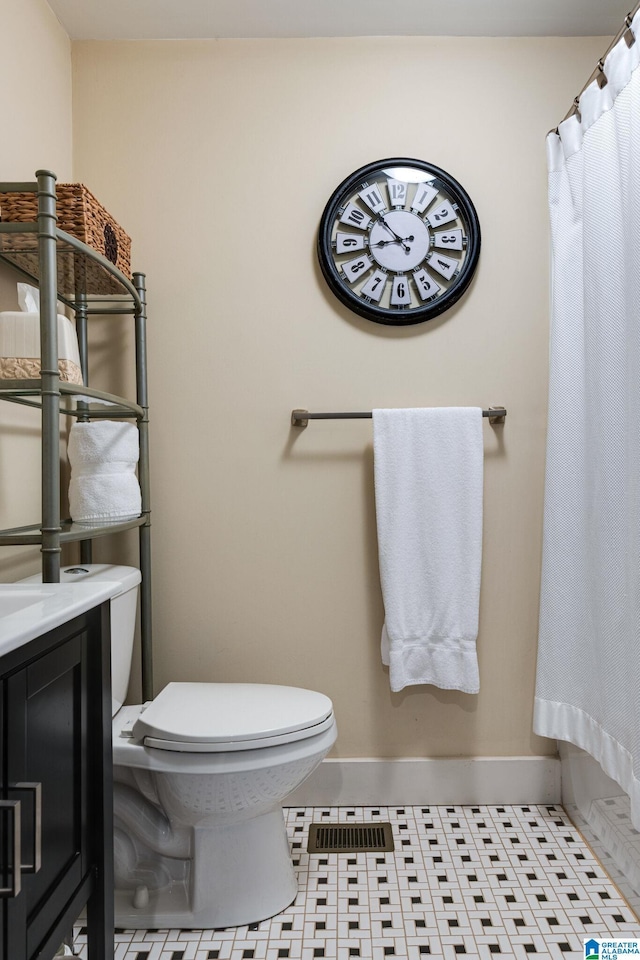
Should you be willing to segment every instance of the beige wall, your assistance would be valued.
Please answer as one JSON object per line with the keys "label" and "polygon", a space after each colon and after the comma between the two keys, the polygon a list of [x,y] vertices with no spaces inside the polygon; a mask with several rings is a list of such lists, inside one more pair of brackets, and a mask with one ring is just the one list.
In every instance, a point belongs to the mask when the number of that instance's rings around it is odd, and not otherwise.
{"label": "beige wall", "polygon": [[[2,115],[1,180],[6,181],[33,180],[36,169],[45,168],[53,170],[61,180],[70,180],[72,168],[71,42],[44,0],[0,0],[0,28],[2,35],[3,81],[0,85],[0,108]],[[40,511],[40,473],[39,414],[13,404],[0,403],[0,528],[38,522]],[[39,569],[39,550],[17,547],[0,549],[0,581],[12,581]],[[0,309],[17,309],[16,282],[20,278],[7,268],[0,268]]]}
{"label": "beige wall", "polygon": [[[172,679],[282,682],[317,688],[333,697],[339,724],[338,756],[428,756],[521,755],[553,752],[556,745],[531,735],[537,619],[548,339],[548,251],[544,136],[562,116],[607,43],[602,39],[416,39],[74,43],[74,175],[89,185],[134,238],[134,265],[148,274],[150,390],[152,413],[153,574],[156,690]],[[504,430],[485,426],[485,526],[479,652],[482,690],[477,697],[418,686],[393,696],[378,653],[383,612],[378,579],[373,494],[371,422],[317,422],[301,433],[288,427],[291,408],[331,409],[504,403],[510,412]],[[345,310],[327,292],[315,261],[315,233],[324,204],[340,180],[363,163],[389,155],[421,157],[449,171],[466,187],[477,207],[484,235],[480,266],[469,293],[459,305],[432,323],[398,330],[368,323]]]}
{"label": "beige wall", "polygon": [[72,115],[71,84],[71,42],[45,0],[3,0],[0,4],[0,23],[2,38],[3,81],[0,85],[0,104],[2,108],[2,179],[6,181],[32,179],[36,168],[52,169],[62,180],[71,178],[71,137]]}

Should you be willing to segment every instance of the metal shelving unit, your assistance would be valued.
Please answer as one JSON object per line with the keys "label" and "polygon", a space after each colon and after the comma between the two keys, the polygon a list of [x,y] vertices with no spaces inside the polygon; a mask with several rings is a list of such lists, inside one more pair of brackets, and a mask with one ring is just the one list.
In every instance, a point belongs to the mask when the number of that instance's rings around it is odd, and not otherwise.
{"label": "metal shelving unit", "polygon": [[[81,562],[90,563],[92,539],[139,527],[141,586],[142,692],[144,700],[153,698],[151,633],[150,532],[150,502],[146,333],[146,293],[144,273],[134,273],[131,280],[119,271],[108,259],[57,227],[55,174],[40,169],[33,183],[0,183],[0,203],[2,193],[27,192],[37,193],[38,207],[37,221],[26,223],[0,222],[0,262],[5,262],[40,289],[41,377],[37,380],[0,380],[0,399],[41,409],[42,427],[42,500],[41,523],[0,531],[0,545],[41,544],[43,582],[59,582],[61,543],[80,542]],[[130,418],[137,422],[140,444],[138,472],[142,498],[141,516],[125,522],[78,524],[60,517],[59,435],[60,416],[72,416],[81,421]],[[135,327],[136,372],[136,402],[88,387],[88,320],[92,315],[133,315]],[[84,386],[71,385],[59,379],[57,332],[57,300],[74,310]]]}

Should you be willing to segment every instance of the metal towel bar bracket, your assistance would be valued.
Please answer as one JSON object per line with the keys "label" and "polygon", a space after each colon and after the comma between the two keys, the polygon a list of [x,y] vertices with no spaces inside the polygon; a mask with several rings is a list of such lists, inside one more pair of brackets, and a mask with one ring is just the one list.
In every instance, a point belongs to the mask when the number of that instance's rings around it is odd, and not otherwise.
{"label": "metal towel bar bracket", "polygon": [[[296,427],[307,427],[309,420],[316,419],[372,419],[372,411],[364,412],[322,412],[312,413],[305,409],[293,409],[291,415],[291,424]],[[489,419],[490,425],[504,424],[507,413],[506,409],[501,406],[495,406],[482,410],[482,416]]]}

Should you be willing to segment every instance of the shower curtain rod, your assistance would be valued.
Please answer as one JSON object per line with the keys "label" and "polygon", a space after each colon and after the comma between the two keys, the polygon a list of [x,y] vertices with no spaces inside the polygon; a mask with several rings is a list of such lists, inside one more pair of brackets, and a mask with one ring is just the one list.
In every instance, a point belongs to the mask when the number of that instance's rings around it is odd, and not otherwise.
{"label": "shower curtain rod", "polygon": [[[631,24],[636,14],[640,8],[640,0],[629,14],[628,13],[621,28],[611,42],[589,77],[574,100],[571,107],[561,122],[563,122],[579,111],[579,100],[581,95],[592,82],[595,78],[602,89],[607,83],[607,78],[604,72],[604,61],[610,52],[623,36],[628,46],[631,47],[636,40],[635,35],[631,29]],[[558,127],[554,127],[550,132],[558,133]]]}
{"label": "shower curtain rod", "polygon": [[[311,413],[305,409],[294,409],[291,414],[291,422],[293,426],[302,427],[307,427],[309,419],[372,419],[372,412],[325,412]],[[500,424],[504,422],[507,412],[504,407],[492,407],[482,411],[482,416],[489,419],[490,424]]]}

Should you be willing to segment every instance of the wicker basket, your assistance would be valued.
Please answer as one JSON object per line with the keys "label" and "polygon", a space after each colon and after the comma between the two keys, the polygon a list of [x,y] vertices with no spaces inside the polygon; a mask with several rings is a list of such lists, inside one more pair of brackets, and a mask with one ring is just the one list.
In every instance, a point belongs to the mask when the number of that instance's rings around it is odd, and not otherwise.
{"label": "wicker basket", "polygon": [[[58,228],[80,240],[104,256],[120,270],[127,278],[131,277],[131,239],[83,184],[56,184]],[[37,193],[8,193],[0,196],[0,219],[4,222],[34,222],[37,218]]]}

